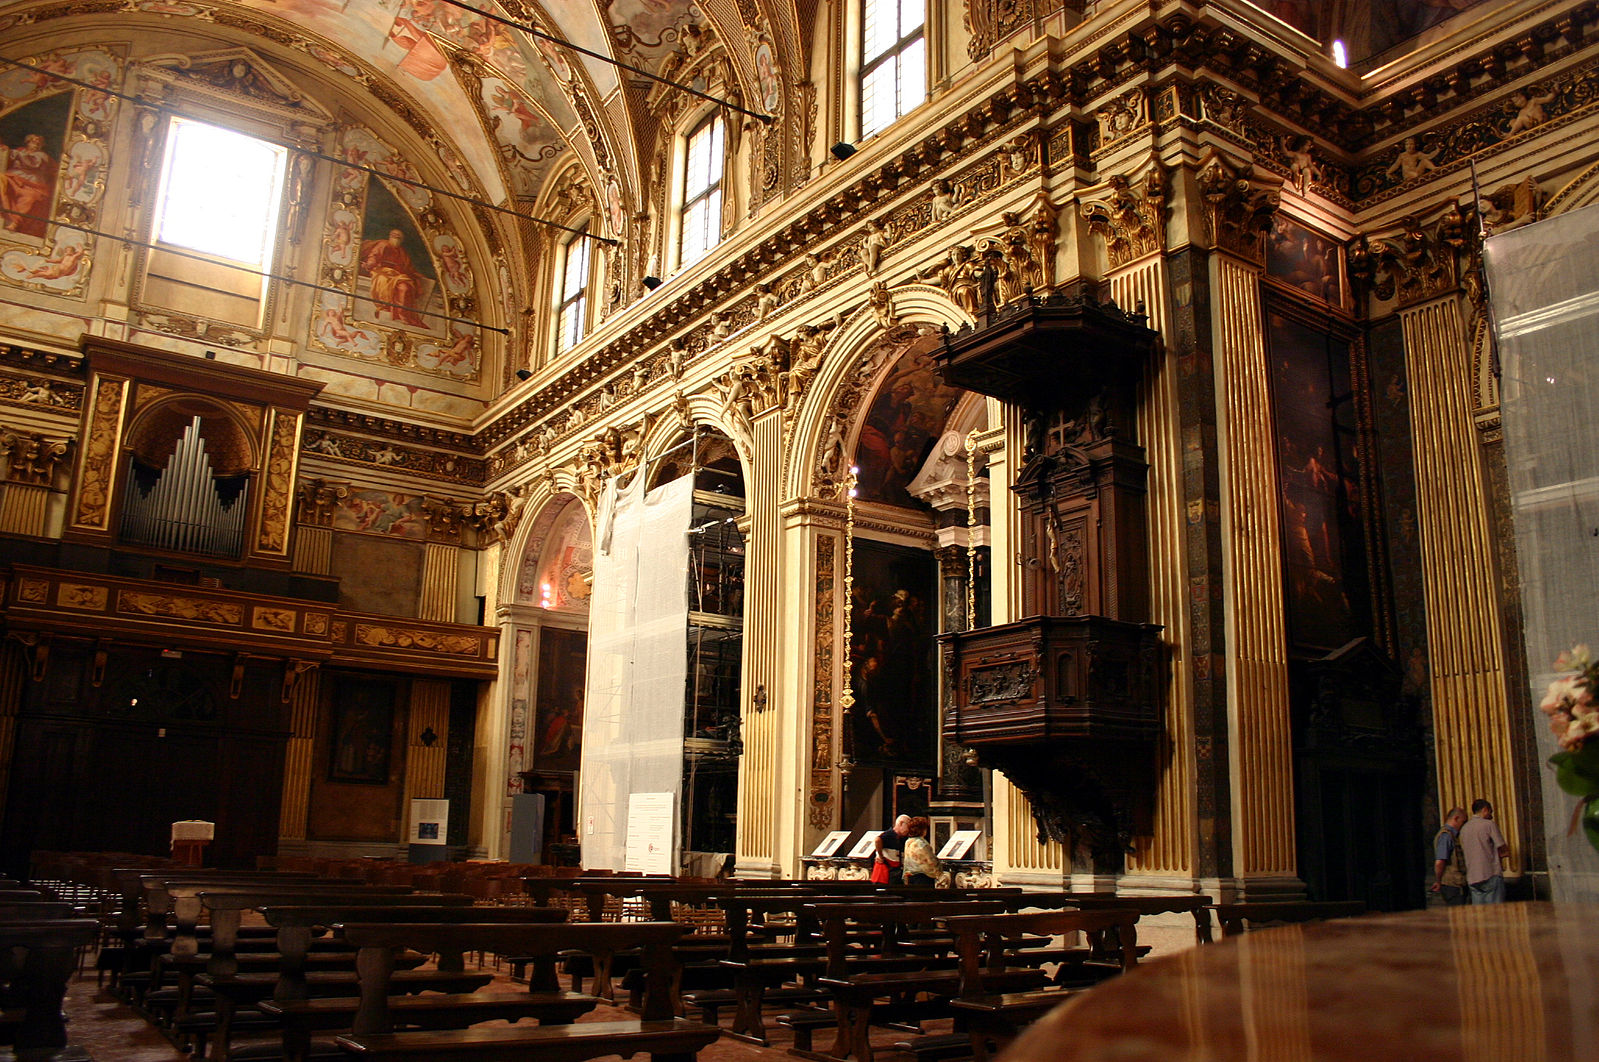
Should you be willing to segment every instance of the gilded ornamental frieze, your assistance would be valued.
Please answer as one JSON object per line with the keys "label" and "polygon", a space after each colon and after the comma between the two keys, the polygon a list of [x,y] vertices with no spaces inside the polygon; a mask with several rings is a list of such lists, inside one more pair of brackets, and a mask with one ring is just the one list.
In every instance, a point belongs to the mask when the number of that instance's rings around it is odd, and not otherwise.
{"label": "gilded ornamental frieze", "polygon": [[496,673],[498,634],[495,629],[470,625],[384,617],[341,611],[327,604],[226,590],[16,565],[2,584],[0,610],[9,631],[37,632],[39,637],[85,637],[159,644],[171,648],[237,649],[254,655],[316,660],[330,664],[445,677],[493,678]]}

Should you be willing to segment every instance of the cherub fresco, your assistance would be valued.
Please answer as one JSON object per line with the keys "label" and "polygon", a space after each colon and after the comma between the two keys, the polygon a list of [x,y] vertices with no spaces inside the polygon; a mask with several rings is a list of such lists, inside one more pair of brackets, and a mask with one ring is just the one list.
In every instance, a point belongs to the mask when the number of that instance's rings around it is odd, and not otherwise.
{"label": "cherub fresco", "polygon": [[44,252],[33,253],[21,250],[10,250],[0,256],[0,274],[10,279],[62,291],[72,290],[81,280],[80,272],[86,263],[85,235],[74,232],[65,232],[54,249]]}

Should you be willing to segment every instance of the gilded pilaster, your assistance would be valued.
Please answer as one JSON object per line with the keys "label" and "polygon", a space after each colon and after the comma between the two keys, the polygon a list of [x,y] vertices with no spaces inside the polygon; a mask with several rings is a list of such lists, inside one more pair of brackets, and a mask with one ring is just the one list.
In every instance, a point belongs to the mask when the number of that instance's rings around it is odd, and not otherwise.
{"label": "gilded pilaster", "polygon": [[29,668],[24,648],[15,641],[7,640],[0,643],[0,816],[4,815],[15,745],[16,716],[21,705]]}
{"label": "gilded pilaster", "polygon": [[[1149,538],[1150,621],[1163,627],[1162,640],[1171,653],[1169,682],[1165,696],[1164,728],[1158,748],[1160,767],[1152,836],[1134,838],[1135,852],[1127,862],[1132,873],[1191,873],[1196,849],[1193,697],[1189,666],[1182,649],[1189,644],[1188,601],[1184,590],[1186,545],[1181,432],[1178,411],[1176,349],[1163,345],[1156,361],[1147,366],[1139,391],[1137,437],[1144,442],[1149,465],[1147,507]],[[1165,259],[1152,256],[1110,278],[1111,296],[1120,307],[1143,306],[1151,327],[1163,335],[1169,334]]]}
{"label": "gilded pilaster", "polygon": [[[782,532],[778,501],[781,492],[782,414],[774,405],[751,419],[750,430],[754,453],[749,463],[746,582],[742,706],[744,751],[740,765],[737,867],[741,874],[772,877],[780,869],[779,830],[785,807],[791,805],[792,780],[786,780],[784,735],[799,726],[796,708],[769,693],[783,688],[778,682],[783,662],[781,616]],[[757,689],[768,691],[767,706],[756,711],[753,698]]]}
{"label": "gilded pilaster", "polygon": [[331,483],[316,479],[302,483],[298,489],[298,524],[294,541],[292,570],[309,574],[328,575],[331,569],[332,521],[337,502],[348,495],[348,485]]}
{"label": "gilded pilaster", "polygon": [[465,508],[450,502],[429,500],[424,507],[429,521],[429,538],[426,544],[418,610],[419,618],[452,622],[457,618],[460,540],[463,522],[470,514]]}
{"label": "gilded pilaster", "polygon": [[447,756],[450,692],[450,684],[447,680],[417,678],[412,680],[408,725],[408,742],[405,777],[405,796],[407,810],[412,799],[436,799],[445,796],[445,773]]}
{"label": "gilded pilaster", "polygon": [[1418,534],[1423,558],[1423,591],[1427,620],[1428,660],[1440,804],[1446,807],[1485,797],[1494,804],[1496,819],[1512,851],[1508,869],[1516,873],[1523,857],[1512,758],[1502,628],[1483,466],[1474,425],[1471,392],[1471,353],[1464,339],[1460,299],[1452,295],[1402,310],[1416,481]]}
{"label": "gilded pilaster", "polygon": [[307,836],[307,818],[313,770],[316,727],[322,687],[320,671],[310,670],[299,675],[294,681],[289,697],[291,734],[286,745],[279,833],[280,839],[304,841]]}
{"label": "gilded pilaster", "polygon": [[0,495],[0,532],[41,538],[48,534],[49,505],[58,462],[71,447],[71,439],[51,439],[37,433],[0,430],[0,452],[6,459],[7,473],[3,491]]}
{"label": "gilded pilaster", "polygon": [[1215,254],[1212,266],[1221,457],[1225,598],[1228,602],[1227,697],[1232,744],[1231,796],[1234,813],[1234,874],[1244,880],[1293,876],[1296,872],[1289,692],[1276,460],[1271,419],[1261,412],[1271,409],[1269,372],[1263,338],[1259,267],[1225,254]]}
{"label": "gilded pilaster", "polygon": [[80,438],[86,442],[78,452],[73,501],[69,508],[69,526],[87,532],[107,533],[110,529],[113,480],[130,382],[124,378],[101,376],[97,374],[91,386],[92,399],[87,403]]}

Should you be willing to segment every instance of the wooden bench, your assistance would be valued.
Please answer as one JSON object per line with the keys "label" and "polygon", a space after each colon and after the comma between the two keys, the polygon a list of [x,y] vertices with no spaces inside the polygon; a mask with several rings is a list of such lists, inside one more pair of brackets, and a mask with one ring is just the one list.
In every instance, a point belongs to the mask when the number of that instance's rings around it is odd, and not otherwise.
{"label": "wooden bench", "polygon": [[[961,974],[957,962],[929,956],[905,955],[897,950],[900,932],[910,927],[934,925],[956,915],[999,915],[1018,902],[1014,895],[992,900],[827,905],[815,911],[827,944],[827,970],[817,983],[832,992],[837,1031],[831,1050],[818,1058],[872,1060],[871,1024],[887,1022],[897,1025],[949,1014],[947,1001],[961,993]],[[980,973],[986,992],[1040,987],[1048,978],[1032,966]],[[881,958],[863,957],[850,949],[850,926],[883,927]]]}
{"label": "wooden bench", "polygon": [[1359,916],[1367,911],[1363,901],[1325,901],[1319,902],[1299,901],[1295,902],[1251,902],[1215,905],[1211,908],[1221,926],[1223,938],[1243,933],[1247,923],[1250,928],[1259,928],[1275,924],[1300,923]]}
{"label": "wooden bench", "polygon": [[[671,947],[686,934],[686,927],[669,923],[644,922],[552,925],[417,924],[346,925],[345,937],[359,948],[357,963],[362,996],[351,1033],[336,1040],[347,1052],[377,1061],[465,1059],[481,1062],[522,1062],[533,1056],[544,1062],[578,1062],[592,1057],[648,1051],[657,1062],[686,1062],[720,1035],[717,1028],[674,1017],[669,992],[675,962]],[[453,955],[475,950],[553,957],[574,948],[599,956],[638,947],[648,980],[640,1020],[523,1027],[394,1032],[395,1017],[388,1007],[394,955],[405,948]]]}
{"label": "wooden bench", "polygon": [[[1022,934],[1043,934],[1051,936],[1080,933],[1099,943],[1095,946],[1102,955],[1116,957],[1122,972],[1136,966],[1138,953],[1136,927],[1141,913],[1136,909],[1107,907],[1086,909],[991,915],[957,915],[944,919],[944,924],[955,936],[960,968],[960,995],[951,1002],[951,1008],[966,1025],[970,1056],[978,1062],[987,1062],[990,1040],[1003,1047],[1023,1028],[1079,990],[1043,987],[1017,992],[993,992],[990,985],[1016,960],[1007,942]],[[1113,946],[1106,941],[1114,935]]]}
{"label": "wooden bench", "polygon": [[[219,998],[226,996],[240,1005],[254,1003],[281,1027],[282,1057],[288,1062],[301,1062],[313,1053],[312,1033],[352,1029],[359,1006],[359,981],[348,991],[346,986],[312,985],[295,957],[304,954],[314,931],[320,927],[391,923],[492,924],[547,924],[565,921],[566,912],[559,909],[515,907],[502,908],[397,906],[387,907],[298,906],[262,907],[262,916],[277,929],[284,966],[268,1000],[257,983],[240,979],[216,986]],[[556,989],[553,964],[544,965],[526,992],[489,993],[467,990],[392,997],[387,1004],[399,1027],[433,1029],[454,1028],[498,1018],[513,1021],[528,1017],[546,1024],[566,1024],[592,1009],[599,1001],[594,997]],[[464,970],[465,954],[441,954],[434,976],[468,976]],[[407,971],[396,970],[389,981],[392,989],[412,992],[418,977],[407,978]],[[254,1057],[248,1048],[231,1056],[238,1061]]]}
{"label": "wooden bench", "polygon": [[[240,907],[223,908],[220,923],[210,925],[209,952],[201,952],[198,926],[208,898],[214,899],[230,894],[250,897],[250,906],[257,906],[274,898],[282,902],[328,902],[336,898],[347,903],[391,903],[395,897],[412,895],[414,890],[405,886],[368,886],[358,883],[264,883],[240,879],[226,881],[159,878],[146,882],[147,902],[153,907],[169,907],[174,921],[168,947],[152,955],[150,980],[139,1002],[142,1009],[161,1026],[172,1027],[190,1014],[194,1001],[196,975],[203,973],[235,975],[243,965],[267,972],[275,971],[279,958],[271,952],[257,952],[241,958],[237,949]],[[171,970],[178,980],[175,990],[163,989],[164,974]],[[348,965],[351,956],[323,956],[324,963]],[[201,1029],[209,1029],[211,1024],[190,1022],[186,1037]]]}
{"label": "wooden bench", "polygon": [[[417,894],[411,891],[318,884],[257,888],[239,883],[202,889],[197,895],[212,925],[211,952],[187,958],[166,957],[190,983],[171,1025],[199,1058],[204,1056],[207,1039],[215,1043],[219,1060],[230,1056],[232,1035],[243,1028],[276,1030],[278,1024],[254,1006],[276,992],[287,998],[305,998],[312,976],[323,993],[355,994],[355,950],[337,939],[314,940],[316,931],[331,924],[325,921],[284,928],[268,923],[276,951],[241,955],[235,950],[244,912],[280,905],[316,905],[320,914],[389,921],[395,911],[408,910],[471,912],[472,897],[462,894]],[[445,976],[436,970],[405,977],[416,991],[468,991],[482,983],[477,977]],[[195,1009],[195,994],[205,992],[215,1008],[208,1012]],[[405,963],[414,969],[427,957],[413,954]]]}
{"label": "wooden bench", "polygon": [[100,925],[96,919],[54,919],[0,922],[0,983],[4,983],[6,1014],[3,1041],[10,1043],[16,1059],[47,1058],[54,1062],[77,1062],[90,1057],[79,1049],[69,1047],[62,1007],[69,979],[76,969],[78,949],[97,940]]}

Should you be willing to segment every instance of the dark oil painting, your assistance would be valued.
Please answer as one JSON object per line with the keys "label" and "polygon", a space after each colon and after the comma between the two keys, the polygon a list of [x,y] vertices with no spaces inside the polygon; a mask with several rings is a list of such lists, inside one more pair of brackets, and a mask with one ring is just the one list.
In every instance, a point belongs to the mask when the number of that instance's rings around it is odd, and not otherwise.
{"label": "dark oil painting", "polygon": [[880,386],[867,410],[856,444],[857,498],[916,509],[922,505],[906,491],[944,430],[947,419],[964,392],[945,385],[934,376],[932,358],[918,345],[901,356]]}
{"label": "dark oil painting", "polygon": [[532,743],[534,768],[541,771],[574,771],[579,768],[583,721],[587,647],[586,632],[546,627],[540,631],[539,642],[535,724]]}
{"label": "dark oil painting", "polygon": [[851,668],[854,702],[850,720],[851,757],[857,764],[925,767],[931,773],[935,759],[935,653],[936,566],[927,551],[855,539],[853,577]]}
{"label": "dark oil painting", "polygon": [[332,732],[328,778],[329,782],[385,785],[389,783],[395,713],[396,689],[391,682],[340,679],[335,688],[331,712]]}
{"label": "dark oil painting", "polygon": [[1267,335],[1276,418],[1281,517],[1290,645],[1301,651],[1330,651],[1369,631],[1369,589],[1360,500],[1356,413],[1352,397],[1349,343],[1278,314],[1269,314]]}

